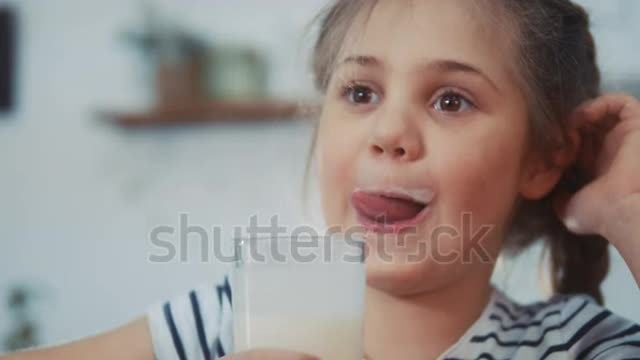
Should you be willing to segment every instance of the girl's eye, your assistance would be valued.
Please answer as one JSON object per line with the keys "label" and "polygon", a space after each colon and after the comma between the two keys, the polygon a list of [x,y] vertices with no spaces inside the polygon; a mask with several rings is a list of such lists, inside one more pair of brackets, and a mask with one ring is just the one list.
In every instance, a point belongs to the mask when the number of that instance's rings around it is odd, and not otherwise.
{"label": "girl's eye", "polygon": [[463,96],[456,93],[450,92],[446,93],[438,98],[434,106],[436,110],[446,112],[465,112],[470,110],[473,108],[473,104]]}
{"label": "girl's eye", "polygon": [[358,105],[366,105],[380,102],[380,96],[373,90],[370,87],[361,85],[353,85],[346,88],[345,94],[349,102]]}

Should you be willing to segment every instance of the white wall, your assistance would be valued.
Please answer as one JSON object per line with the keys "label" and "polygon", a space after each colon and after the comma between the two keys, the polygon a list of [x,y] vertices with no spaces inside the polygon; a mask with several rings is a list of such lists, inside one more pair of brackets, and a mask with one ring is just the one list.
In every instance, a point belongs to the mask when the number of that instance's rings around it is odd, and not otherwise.
{"label": "white wall", "polygon": [[[280,214],[284,221],[302,222],[300,201],[302,166],[308,143],[308,126],[300,123],[252,126],[225,125],[172,131],[156,131],[128,134],[102,125],[95,115],[98,110],[142,108],[151,101],[141,72],[144,68],[137,53],[119,40],[120,33],[136,26],[138,6],[128,0],[112,1],[56,0],[58,1],[17,1],[21,25],[18,109],[0,121],[0,200],[0,235],[2,242],[0,253],[0,298],[4,299],[8,286],[20,282],[45,287],[41,306],[44,341],[55,342],[75,338],[112,327],[141,314],[148,304],[185,290],[198,283],[214,277],[220,271],[215,265],[155,265],[147,263],[149,230],[157,224],[177,224],[179,212],[189,213],[191,222],[203,224],[243,225],[252,213]],[[198,18],[208,14],[211,28],[236,34],[238,39],[249,42],[251,33],[260,34],[266,32],[227,21],[232,10],[225,1],[192,1],[178,17]],[[278,56],[296,59],[298,52],[290,38],[270,38],[254,40],[261,46],[289,50]],[[273,16],[252,9],[250,23],[263,25],[262,30],[273,28]],[[274,62],[280,77],[290,84],[301,75],[286,70],[289,63],[276,58]],[[0,334],[9,325],[2,304],[0,315]],[[292,88],[273,92],[285,96],[297,92],[300,84]],[[312,17],[299,9],[293,12],[298,21]],[[284,16],[282,27],[292,26]],[[254,9],[265,2],[253,1]],[[234,18],[245,12],[235,9]]]}
{"label": "white wall", "polygon": [[640,33],[640,2],[633,0],[600,1],[596,0],[580,0],[576,2],[583,4],[590,14],[598,51],[599,62],[606,79],[614,88],[617,81],[629,80],[629,77],[637,76],[640,72],[637,59],[640,54],[640,49],[635,45],[635,41]]}
{"label": "white wall", "polygon": [[[224,225],[226,230],[237,224],[246,224],[248,217],[258,211],[264,220],[278,213],[286,224],[306,222],[300,200],[303,164],[308,144],[309,127],[301,122],[254,126],[226,125],[170,131],[126,133],[101,125],[95,114],[100,109],[142,108],[151,102],[139,56],[119,40],[119,34],[135,26],[140,17],[137,4],[127,0],[93,1],[79,0],[13,1],[20,11],[19,105],[15,113],[0,117],[0,300],[12,284],[24,282],[41,288],[42,296],[39,307],[45,343],[69,340],[107,329],[140,315],[147,305],[219,275],[221,268],[213,264],[152,264],[147,261],[149,231],[157,224],[177,224],[179,212],[189,213],[191,223]],[[270,89],[277,95],[309,94],[309,86],[305,79],[302,30],[323,0],[224,1],[220,0],[156,0],[167,14],[216,40],[253,43],[267,51],[275,73]],[[640,73],[635,61],[639,54],[628,42],[640,35],[638,2],[625,0],[603,3],[593,0],[588,2],[597,12],[594,17],[603,65],[612,80]],[[611,276],[605,285],[608,303],[615,310],[640,322],[640,294],[619,257],[615,257]],[[518,299],[531,299],[540,295],[536,288],[518,285],[535,282],[534,257],[530,255],[513,270],[507,285]],[[0,337],[7,329],[6,313],[0,306]]]}

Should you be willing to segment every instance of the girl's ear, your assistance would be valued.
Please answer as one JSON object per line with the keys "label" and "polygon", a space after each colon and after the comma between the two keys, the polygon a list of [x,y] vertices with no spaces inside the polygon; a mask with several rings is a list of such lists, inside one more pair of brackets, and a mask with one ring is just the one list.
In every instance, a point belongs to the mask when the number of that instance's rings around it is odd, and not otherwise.
{"label": "girl's ear", "polygon": [[550,193],[559,181],[565,171],[570,165],[576,161],[581,139],[576,129],[569,134],[570,143],[551,154],[551,161],[546,160],[543,154],[537,152],[532,149],[528,151],[524,164],[521,178],[519,192],[524,199],[533,200],[538,200],[544,197]]}

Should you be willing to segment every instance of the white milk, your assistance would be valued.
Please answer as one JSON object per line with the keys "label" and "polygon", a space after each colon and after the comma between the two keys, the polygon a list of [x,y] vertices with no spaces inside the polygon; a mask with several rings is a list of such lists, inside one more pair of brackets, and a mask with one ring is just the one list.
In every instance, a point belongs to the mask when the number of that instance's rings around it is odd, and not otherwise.
{"label": "white milk", "polygon": [[350,320],[338,319],[314,319],[290,318],[275,316],[253,316],[248,322],[246,318],[241,317],[237,320],[245,325],[235,326],[235,351],[241,351],[258,348],[269,349],[277,348],[301,352],[317,356],[322,359],[333,360],[362,360],[362,318]]}
{"label": "white milk", "polygon": [[365,287],[365,273],[363,264],[353,263],[339,263],[317,264],[245,264],[235,270],[233,283],[234,299],[234,346],[236,352],[258,348],[273,348],[304,352],[330,360],[361,360],[363,356],[362,339]]}

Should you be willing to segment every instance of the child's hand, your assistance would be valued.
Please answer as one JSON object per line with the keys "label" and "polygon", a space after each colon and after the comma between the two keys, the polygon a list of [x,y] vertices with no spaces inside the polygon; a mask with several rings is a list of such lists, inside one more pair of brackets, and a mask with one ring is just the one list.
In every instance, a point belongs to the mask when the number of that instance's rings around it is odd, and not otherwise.
{"label": "child's hand", "polygon": [[606,238],[621,251],[626,249],[639,257],[640,243],[640,102],[632,96],[624,95],[607,95],[586,103],[578,108],[571,118],[570,126],[581,134],[579,160],[583,168],[590,172],[595,180],[586,186],[569,199],[562,216],[568,228],[577,234],[600,234]]}

